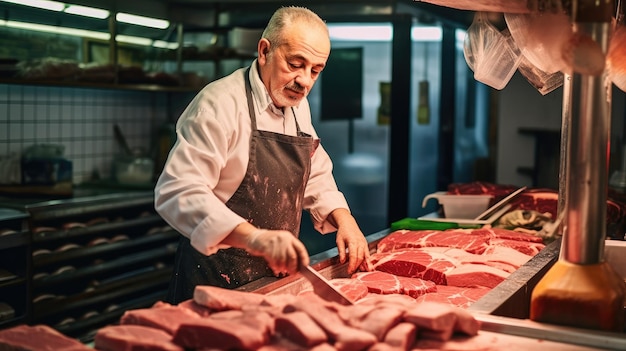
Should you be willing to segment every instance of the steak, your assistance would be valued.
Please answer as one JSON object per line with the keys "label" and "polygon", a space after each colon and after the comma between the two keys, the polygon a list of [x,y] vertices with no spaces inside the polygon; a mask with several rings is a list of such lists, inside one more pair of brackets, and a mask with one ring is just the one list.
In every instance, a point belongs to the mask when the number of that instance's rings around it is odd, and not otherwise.
{"label": "steak", "polygon": [[131,350],[171,351],[184,351],[184,349],[172,342],[172,336],[162,330],[156,329],[149,327],[137,325],[112,325],[99,329],[96,334],[94,340],[94,345],[97,350],[106,351]]}
{"label": "steak", "polygon": [[447,272],[446,275],[447,285],[461,287],[482,287],[494,288],[508,277],[509,273],[497,268],[491,266],[479,264],[463,264]]}
{"label": "steak", "polygon": [[388,331],[384,339],[384,343],[392,347],[396,350],[409,350],[416,340],[417,328],[413,323],[403,322],[398,324]]}
{"label": "steak", "polygon": [[451,229],[443,231],[423,230],[418,231],[400,230],[395,231],[380,240],[377,246],[377,252],[389,252],[396,251],[408,248],[433,247],[451,247],[465,250],[466,252],[481,254],[489,245],[489,241],[492,237],[494,233],[483,231],[477,231],[476,233],[471,229]]}
{"label": "steak", "polygon": [[349,278],[334,278],[329,281],[332,285],[336,287],[348,298],[352,301],[357,301],[366,296],[369,292],[368,286],[361,281]]}
{"label": "steak", "polygon": [[[418,328],[423,328],[430,332],[435,339],[445,340],[449,340],[454,332],[459,332],[468,335],[477,335],[480,324],[470,313],[463,309],[448,304],[444,304],[427,302],[422,302],[404,313],[404,321],[415,324]],[[422,336],[425,333],[421,332]]]}
{"label": "steak", "polygon": [[436,291],[436,284],[431,281],[418,278],[404,277],[400,276],[398,278],[402,286],[402,293],[411,297],[416,298],[419,296]]}
{"label": "steak", "polygon": [[379,241],[377,248],[377,253],[390,252],[407,249],[431,247],[444,247],[460,249],[473,254],[482,254],[493,246],[506,246],[517,250],[525,254],[533,256],[539,251],[545,247],[542,239],[531,234],[504,229],[496,228],[481,228],[479,229],[450,229],[442,231],[438,231],[424,230],[420,231],[398,230],[391,233]]}
{"label": "steak", "polygon": [[233,309],[241,309],[243,305],[250,304],[260,305],[264,300],[264,294],[241,292],[242,291],[223,289],[218,287],[205,285],[198,285],[194,290],[193,301],[202,306],[218,311]]}
{"label": "steak", "polygon": [[301,295],[301,298],[298,299],[286,306],[284,312],[288,313],[296,311],[301,311],[307,313],[326,333],[329,339],[338,350],[361,350],[366,349],[377,342],[377,338],[372,334],[349,326],[344,323],[337,313],[326,307],[328,303],[316,295]]}
{"label": "steak", "polygon": [[403,292],[403,288],[397,276],[395,275],[380,271],[374,271],[370,272],[358,272],[352,275],[352,279],[362,282],[367,287],[369,292],[379,294],[400,294]]}
{"label": "steak", "polygon": [[200,318],[200,316],[188,309],[160,302],[156,307],[130,310],[125,311],[120,320],[121,325],[122,324],[142,325],[162,330],[171,335],[177,330],[180,324],[191,318]]}
{"label": "steak", "polygon": [[437,252],[446,255],[459,261],[463,264],[483,264],[495,267],[511,273],[518,269],[523,264],[530,260],[531,256],[522,253],[511,248],[498,246],[490,246],[483,254],[479,255],[469,253],[463,250],[453,248],[441,247],[421,248],[415,250],[419,250],[427,252]]}
{"label": "steak", "polygon": [[369,292],[379,294],[404,294],[415,298],[423,294],[436,291],[436,286],[433,282],[417,278],[413,278],[398,276],[388,273],[380,271],[373,271],[371,272],[357,272],[351,277],[355,280],[361,281],[369,290]]}
{"label": "steak", "polygon": [[417,298],[416,302],[435,302],[448,304],[463,308],[466,308],[481,298],[492,289],[484,287],[467,288],[451,286],[437,285],[437,291],[432,293],[426,294]]}
{"label": "steak", "polygon": [[247,350],[255,350],[268,343],[269,339],[265,328],[257,328],[241,323],[241,320],[232,320],[225,318],[213,318],[209,317],[205,318],[192,319],[181,324],[175,333],[173,339],[176,344],[188,348],[196,349],[207,348]]}
{"label": "steak", "polygon": [[431,281],[436,284],[447,285],[446,273],[460,265],[460,262],[442,254],[436,253],[429,253],[418,250],[405,250],[388,253],[376,253],[371,256],[374,269],[399,276],[418,278]]}
{"label": "steak", "polygon": [[534,256],[546,246],[541,243],[527,242],[514,240],[500,239],[495,239],[490,242],[495,246],[499,246],[506,247],[514,249],[519,252],[530,256]]}
{"label": "steak", "polygon": [[54,329],[45,325],[36,325],[32,326],[24,325],[19,325],[4,330],[0,330],[0,350],[7,351],[55,351],[59,350],[70,351],[94,351],[76,339],[68,337]]}
{"label": "steak", "polygon": [[388,331],[394,327],[399,323],[403,321],[404,315],[404,310],[397,308],[396,307],[384,307],[376,308],[366,315],[356,323],[351,325],[356,328],[373,334],[379,341],[383,341],[384,338]]}
{"label": "steak", "polygon": [[313,321],[309,315],[303,312],[296,311],[291,313],[285,313],[279,316],[275,320],[275,329],[281,337],[283,337],[301,346],[310,347],[323,343],[327,341],[326,332]]}

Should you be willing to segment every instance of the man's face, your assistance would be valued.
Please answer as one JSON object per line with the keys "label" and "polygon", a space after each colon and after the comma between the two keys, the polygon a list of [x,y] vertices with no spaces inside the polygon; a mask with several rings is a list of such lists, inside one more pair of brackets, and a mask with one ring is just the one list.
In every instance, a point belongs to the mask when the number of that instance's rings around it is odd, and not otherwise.
{"label": "man's face", "polygon": [[285,43],[278,47],[273,47],[270,53],[269,48],[274,44],[262,38],[259,44],[259,63],[261,78],[269,93],[276,107],[288,107],[298,105],[303,98],[307,96],[325,65],[330,53],[330,41],[326,32],[320,28],[305,28],[305,25],[299,24],[291,28],[285,38]]}

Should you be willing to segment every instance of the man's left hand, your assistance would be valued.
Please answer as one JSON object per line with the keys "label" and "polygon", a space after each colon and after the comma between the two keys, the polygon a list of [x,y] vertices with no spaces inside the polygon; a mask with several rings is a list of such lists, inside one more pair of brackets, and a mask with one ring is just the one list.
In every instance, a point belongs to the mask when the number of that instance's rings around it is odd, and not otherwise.
{"label": "man's left hand", "polygon": [[339,254],[340,263],[344,263],[348,260],[348,273],[351,274],[355,272],[359,269],[362,271],[372,271],[369,260],[370,253],[367,241],[355,220],[347,210],[343,209],[338,209],[332,212],[332,218],[337,228],[336,241]]}

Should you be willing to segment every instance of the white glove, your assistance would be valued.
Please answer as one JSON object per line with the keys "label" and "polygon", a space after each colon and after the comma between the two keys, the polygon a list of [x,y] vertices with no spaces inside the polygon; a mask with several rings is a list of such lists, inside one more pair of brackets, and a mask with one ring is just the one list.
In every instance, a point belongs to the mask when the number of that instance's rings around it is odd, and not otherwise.
{"label": "white glove", "polygon": [[309,255],[303,243],[288,231],[282,230],[272,230],[258,229],[251,234],[247,242],[247,249],[250,254],[264,257],[272,271],[277,275],[284,273],[295,274],[301,265],[309,265]]}

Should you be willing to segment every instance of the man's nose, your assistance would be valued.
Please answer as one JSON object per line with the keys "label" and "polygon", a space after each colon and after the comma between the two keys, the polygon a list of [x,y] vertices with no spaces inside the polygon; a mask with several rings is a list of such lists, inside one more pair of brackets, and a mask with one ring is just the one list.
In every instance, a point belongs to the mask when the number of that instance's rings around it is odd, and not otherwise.
{"label": "man's nose", "polygon": [[310,71],[304,71],[303,73],[298,75],[295,80],[295,81],[299,86],[308,90],[310,90],[310,89],[314,82],[314,79],[313,79]]}

